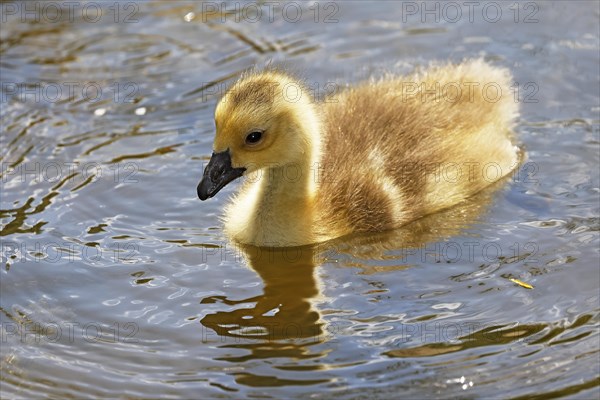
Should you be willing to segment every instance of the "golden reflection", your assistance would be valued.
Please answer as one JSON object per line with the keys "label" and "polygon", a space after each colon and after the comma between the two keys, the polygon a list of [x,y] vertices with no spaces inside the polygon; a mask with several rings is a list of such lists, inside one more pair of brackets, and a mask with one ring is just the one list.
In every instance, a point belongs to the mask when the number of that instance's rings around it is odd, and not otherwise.
{"label": "golden reflection", "polygon": [[[293,248],[262,248],[245,246],[241,249],[249,266],[257,272],[264,282],[264,294],[240,301],[222,300],[226,305],[235,305],[256,303],[253,308],[241,308],[228,312],[221,312],[207,316],[201,321],[204,325],[213,329],[220,335],[235,337],[276,340],[290,338],[316,338],[322,333],[318,312],[313,309],[310,300],[319,294],[313,271],[315,267],[313,249],[309,247]],[[203,303],[212,302],[213,298],[204,298]]]}
{"label": "golden reflection", "polygon": [[[533,336],[549,328],[549,324],[538,323],[536,324],[527,324],[511,326],[493,326],[474,331],[458,338],[459,343],[446,343],[442,342],[428,343],[418,346],[392,350],[382,353],[390,357],[426,357],[463,351],[469,349],[486,346],[495,346],[509,344],[515,341]],[[480,355],[485,358],[489,353]]]}
{"label": "golden reflection", "polygon": [[226,347],[245,348],[252,351],[252,355],[247,357],[229,357],[224,359],[230,361],[238,361],[251,358],[266,358],[275,356],[274,351],[280,357],[307,358],[318,356],[309,353],[306,346],[324,342],[326,334],[318,311],[314,308],[312,301],[319,297],[320,290],[314,273],[315,265],[315,252],[313,247],[281,248],[261,248],[249,246],[244,246],[239,248],[247,264],[258,273],[264,283],[264,291],[262,295],[236,301],[216,296],[202,299],[201,303],[212,303],[220,301],[228,306],[241,306],[231,311],[221,311],[205,316],[201,321],[204,327],[212,329],[219,337]]}

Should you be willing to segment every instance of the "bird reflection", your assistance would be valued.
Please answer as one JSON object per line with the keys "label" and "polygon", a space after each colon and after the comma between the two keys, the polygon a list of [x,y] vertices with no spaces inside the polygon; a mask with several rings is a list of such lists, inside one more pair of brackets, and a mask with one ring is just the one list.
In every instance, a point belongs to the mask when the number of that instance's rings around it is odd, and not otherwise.
{"label": "bird reflection", "polygon": [[292,248],[262,248],[244,245],[239,247],[246,264],[260,276],[264,283],[264,294],[241,300],[231,300],[224,296],[213,296],[202,299],[201,304],[221,302],[229,306],[241,306],[233,310],[221,311],[207,315],[200,321],[203,326],[213,330],[221,338],[230,337],[236,340],[225,341],[221,347],[246,349],[251,353],[241,356],[223,356],[220,360],[236,362],[259,358],[288,357],[295,359],[319,357],[325,354],[325,350],[311,352],[311,347],[324,342],[335,336],[334,327],[326,325],[315,303],[325,303],[318,276],[315,271],[317,265],[338,261],[338,265],[348,265],[361,268],[363,274],[378,273],[382,267],[377,265],[377,260],[386,260],[385,270],[410,268],[411,264],[406,261],[411,249],[416,249],[458,234],[477,221],[497,190],[503,186],[499,182],[463,203],[446,211],[428,216],[394,231],[365,235],[356,235],[317,245]]}
{"label": "bird reflection", "polygon": [[[249,246],[244,246],[240,248],[248,265],[257,272],[264,282],[264,294],[240,301],[222,300],[224,304],[231,305],[257,303],[252,309],[245,308],[208,315],[201,321],[204,325],[213,329],[220,335],[248,338],[275,340],[291,338],[316,338],[322,334],[319,313],[313,309],[310,300],[319,294],[318,286],[313,273],[315,267],[313,247],[277,248],[265,248]],[[205,303],[213,302],[212,297],[201,301]]]}
{"label": "bird reflection", "polygon": [[[244,245],[240,249],[248,265],[258,273],[264,283],[264,294],[238,301],[212,297],[203,299],[201,303],[211,303],[219,300],[228,305],[255,305],[251,308],[239,308],[232,311],[222,311],[204,316],[201,322],[204,326],[213,330],[221,337],[231,337],[239,339],[229,346],[254,350],[252,358],[273,356],[272,352],[276,351],[278,355],[302,358],[314,356],[307,353],[305,346],[322,342],[325,335],[319,312],[313,306],[311,301],[319,296],[319,287],[314,274],[315,264],[315,248],[310,246],[291,248],[262,248]],[[227,358],[231,361],[240,359]]]}

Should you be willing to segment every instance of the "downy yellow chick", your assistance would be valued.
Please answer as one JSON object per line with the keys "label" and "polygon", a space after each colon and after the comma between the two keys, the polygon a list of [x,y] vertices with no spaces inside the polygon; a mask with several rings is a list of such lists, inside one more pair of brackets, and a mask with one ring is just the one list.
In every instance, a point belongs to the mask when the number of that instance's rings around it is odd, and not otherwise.
{"label": "downy yellow chick", "polygon": [[494,67],[481,60],[471,60],[458,64],[437,65],[408,76],[394,76],[363,82],[318,102],[299,80],[281,71],[269,70],[245,74],[230,87],[215,109],[216,132],[211,159],[197,188],[200,200],[212,197],[228,183],[246,174],[239,192],[225,209],[225,231],[234,241],[259,246],[293,246],[317,243],[355,232],[373,232],[394,229],[423,216],[457,204],[511,172],[519,163],[519,149],[511,142],[511,130],[519,110],[510,90],[511,76],[506,69]]}

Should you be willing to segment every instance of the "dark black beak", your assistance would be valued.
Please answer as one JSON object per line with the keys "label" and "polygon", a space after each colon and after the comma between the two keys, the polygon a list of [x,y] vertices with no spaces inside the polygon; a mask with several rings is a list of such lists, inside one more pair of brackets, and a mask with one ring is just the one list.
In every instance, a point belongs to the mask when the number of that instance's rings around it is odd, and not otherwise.
{"label": "dark black beak", "polygon": [[229,150],[218,153],[213,153],[209,162],[203,173],[203,177],[198,185],[197,190],[198,197],[203,201],[214,196],[216,194],[231,181],[241,176],[247,168],[233,168],[231,162],[231,158]]}

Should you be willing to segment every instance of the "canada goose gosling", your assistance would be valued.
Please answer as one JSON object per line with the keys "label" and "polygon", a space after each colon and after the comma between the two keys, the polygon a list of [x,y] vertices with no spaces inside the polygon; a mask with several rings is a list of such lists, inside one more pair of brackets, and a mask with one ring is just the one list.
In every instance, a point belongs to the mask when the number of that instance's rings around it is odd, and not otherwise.
{"label": "canada goose gosling", "polygon": [[[405,77],[395,77],[362,83],[345,90],[324,102],[316,102],[301,82],[283,72],[271,70],[246,74],[230,87],[215,109],[216,132],[212,155],[197,189],[199,199],[204,200],[212,197],[231,181],[243,175],[248,176],[225,210],[225,231],[234,241],[260,246],[294,246],[320,242],[355,232],[383,231],[395,228],[428,214],[456,204],[509,173],[518,163],[518,148],[511,143],[510,132],[518,110],[509,90],[511,78],[507,70],[493,67],[481,60],[470,60],[457,65],[442,65]],[[502,172],[492,179],[479,176],[454,182],[433,177],[431,170],[443,163],[470,165],[496,163]],[[435,85],[464,84],[478,82],[480,87],[491,81],[502,89],[500,98],[492,103],[481,91],[450,99],[428,96],[425,90]],[[416,83],[417,90],[407,93],[407,82]]]}

